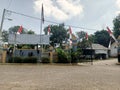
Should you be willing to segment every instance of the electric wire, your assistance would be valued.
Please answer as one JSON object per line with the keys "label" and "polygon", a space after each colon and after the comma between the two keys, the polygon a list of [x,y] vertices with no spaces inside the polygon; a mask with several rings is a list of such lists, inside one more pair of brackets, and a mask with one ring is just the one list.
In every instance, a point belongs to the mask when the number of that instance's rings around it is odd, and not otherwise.
{"label": "electric wire", "polygon": [[[6,11],[16,14],[27,17],[38,20],[41,20],[41,18],[36,17],[28,15],[22,13],[14,12],[16,11],[7,10]],[[98,31],[98,29],[87,28],[78,26],[70,25],[65,24],[65,26],[70,26],[74,28],[78,28],[88,30],[94,31],[92,30]],[[46,20],[43,21],[55,24],[60,24],[60,23],[48,20],[44,19]]]}

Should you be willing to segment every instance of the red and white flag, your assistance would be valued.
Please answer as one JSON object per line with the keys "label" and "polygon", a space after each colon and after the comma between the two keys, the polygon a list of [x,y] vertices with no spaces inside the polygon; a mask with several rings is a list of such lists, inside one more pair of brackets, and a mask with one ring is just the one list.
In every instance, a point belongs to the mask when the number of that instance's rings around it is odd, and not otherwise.
{"label": "red and white flag", "polygon": [[71,46],[72,44],[72,30],[70,26],[69,28],[69,32],[70,36],[69,37],[69,42]]}
{"label": "red and white flag", "polygon": [[51,32],[50,26],[49,24],[48,29],[48,35],[50,35],[50,30]]}
{"label": "red and white flag", "polygon": [[87,32],[85,36],[86,40],[88,40],[88,34]]}
{"label": "red and white flag", "polygon": [[117,40],[110,29],[109,28],[108,26],[107,29],[107,30],[109,34],[115,41],[116,43],[117,41]]}
{"label": "red and white flag", "polygon": [[70,37],[68,38],[72,39],[72,32],[71,27],[69,27],[69,31]]}
{"label": "red and white flag", "polygon": [[21,34],[23,29],[23,28],[24,27],[20,26],[17,32],[17,34]]}

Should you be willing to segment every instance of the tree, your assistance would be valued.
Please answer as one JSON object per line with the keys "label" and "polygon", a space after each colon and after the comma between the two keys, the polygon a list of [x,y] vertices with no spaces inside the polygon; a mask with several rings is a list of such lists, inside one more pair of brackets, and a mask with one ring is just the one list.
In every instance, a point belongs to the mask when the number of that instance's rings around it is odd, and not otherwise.
{"label": "tree", "polygon": [[81,40],[85,38],[86,32],[82,31],[76,33],[78,37],[79,40]]}
{"label": "tree", "polygon": [[30,30],[26,33],[29,34],[35,34],[35,32],[31,30]]}
{"label": "tree", "polygon": [[94,43],[97,43],[102,45],[106,47],[108,47],[110,41],[110,37],[107,31],[105,30],[100,30],[102,31],[98,31],[94,33]]}
{"label": "tree", "polygon": [[[9,31],[9,34],[16,33],[17,33],[17,32],[20,27],[21,26],[12,26],[14,27],[10,27],[8,31]],[[17,44],[17,48],[34,48],[34,45],[29,45],[25,44],[23,45],[19,44],[18,46]],[[29,31],[26,29],[24,27],[21,34],[35,34],[34,31],[30,30]],[[5,39],[5,34],[4,37]],[[7,36],[7,32],[6,35]],[[8,38],[9,37],[7,37],[7,38]],[[8,42],[8,39],[7,40]]]}
{"label": "tree", "polygon": [[4,30],[2,32],[2,38],[3,42],[8,42],[8,31]]}
{"label": "tree", "polygon": [[113,21],[114,27],[113,32],[116,38],[120,35],[120,15],[118,15]]}
{"label": "tree", "polygon": [[[57,25],[50,25],[51,32],[50,30],[51,34],[50,39],[51,42],[50,43],[53,47],[55,43],[60,44],[60,46],[62,46],[62,42],[66,40],[67,38],[67,31],[64,27],[64,24],[61,24]],[[46,35],[48,31],[48,27],[47,26],[44,30],[44,31]]]}
{"label": "tree", "polygon": [[[14,26],[12,27],[11,27],[7,30],[9,30],[9,34],[16,33],[17,33],[18,30],[20,26]],[[24,27],[22,31],[23,34],[27,33],[27,31]]]}
{"label": "tree", "polygon": [[76,33],[78,37],[79,41],[77,46],[80,48],[84,49],[90,46],[90,39],[88,40],[86,40],[86,32],[82,31]]}

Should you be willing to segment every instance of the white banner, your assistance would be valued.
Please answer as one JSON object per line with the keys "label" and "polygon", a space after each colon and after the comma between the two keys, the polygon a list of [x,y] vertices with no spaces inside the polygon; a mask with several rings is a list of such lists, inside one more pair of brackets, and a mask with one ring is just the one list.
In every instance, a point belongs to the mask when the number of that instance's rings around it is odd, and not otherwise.
{"label": "white banner", "polygon": [[8,41],[9,44],[46,44],[44,45],[49,44],[49,35],[42,35],[28,34],[9,34]]}

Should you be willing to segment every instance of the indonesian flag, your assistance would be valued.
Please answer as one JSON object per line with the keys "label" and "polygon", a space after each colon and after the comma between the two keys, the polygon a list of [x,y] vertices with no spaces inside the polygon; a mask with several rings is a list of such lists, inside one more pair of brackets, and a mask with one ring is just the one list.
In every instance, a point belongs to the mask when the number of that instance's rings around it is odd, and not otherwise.
{"label": "indonesian flag", "polygon": [[71,46],[72,44],[72,31],[70,26],[69,28],[69,32],[70,36],[69,37],[69,42]]}
{"label": "indonesian flag", "polygon": [[17,34],[21,34],[23,29],[23,28],[24,27],[20,26],[17,32]]}
{"label": "indonesian flag", "polygon": [[116,43],[117,41],[117,40],[109,28],[108,26],[107,29],[107,30],[109,34],[115,41]]}
{"label": "indonesian flag", "polygon": [[72,37],[72,31],[70,26],[69,28],[70,40]]}
{"label": "indonesian flag", "polygon": [[50,30],[51,32],[50,26],[49,24],[48,29],[48,35],[50,35]]}
{"label": "indonesian flag", "polygon": [[88,34],[87,32],[85,36],[86,40],[88,40]]}
{"label": "indonesian flag", "polygon": [[44,22],[44,10],[43,5],[42,3],[41,15],[41,20],[43,24]]}

